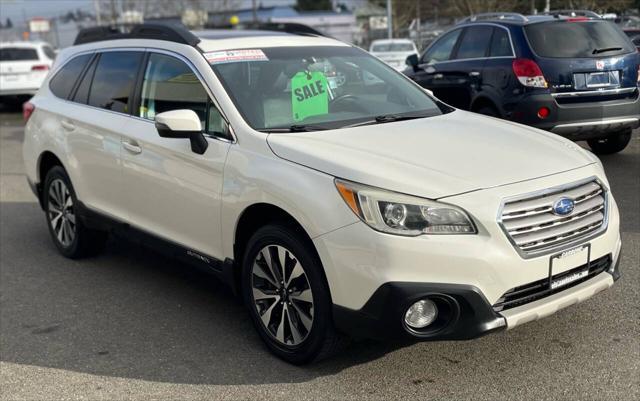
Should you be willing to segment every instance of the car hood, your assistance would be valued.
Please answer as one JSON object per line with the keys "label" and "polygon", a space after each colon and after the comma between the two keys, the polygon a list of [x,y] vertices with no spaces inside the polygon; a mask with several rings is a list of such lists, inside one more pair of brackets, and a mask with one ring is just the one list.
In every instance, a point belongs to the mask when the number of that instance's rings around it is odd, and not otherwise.
{"label": "car hood", "polygon": [[433,199],[542,177],[582,167],[596,162],[595,157],[568,140],[546,132],[509,122],[462,111],[455,111],[441,116],[382,124],[325,131],[279,134],[269,134],[267,141],[273,152],[283,159],[341,178],[386,189]]}

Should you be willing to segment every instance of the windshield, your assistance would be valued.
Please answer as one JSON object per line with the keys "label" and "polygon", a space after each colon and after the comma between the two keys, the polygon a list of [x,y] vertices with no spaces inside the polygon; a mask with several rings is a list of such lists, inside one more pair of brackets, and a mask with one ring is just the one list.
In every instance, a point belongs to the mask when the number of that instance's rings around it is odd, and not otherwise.
{"label": "windshield", "polygon": [[628,38],[613,22],[605,21],[582,21],[578,22],[564,21],[549,22],[532,24],[525,27],[526,34],[535,52],[541,57],[562,58],[588,58],[613,56],[636,51],[631,45]]}
{"label": "windshield", "polygon": [[412,44],[408,43],[385,43],[381,44],[373,44],[371,51],[374,52],[406,52],[414,50]]}
{"label": "windshield", "polygon": [[205,54],[212,67],[248,124],[257,130],[303,126],[313,129],[332,129],[357,124],[383,116],[393,115],[406,118],[410,115],[416,118],[439,115],[450,109],[430,97],[425,92],[389,67],[362,50],[350,47],[286,47],[222,51]]}

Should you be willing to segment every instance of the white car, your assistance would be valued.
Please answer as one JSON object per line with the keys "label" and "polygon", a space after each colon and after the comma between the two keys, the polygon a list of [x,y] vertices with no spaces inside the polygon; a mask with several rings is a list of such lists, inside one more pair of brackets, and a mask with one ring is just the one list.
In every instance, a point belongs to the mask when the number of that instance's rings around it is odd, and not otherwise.
{"label": "white car", "polygon": [[32,95],[36,93],[44,81],[51,67],[56,56],[55,52],[49,44],[42,42],[0,42],[0,96]]}
{"label": "white car", "polygon": [[[24,147],[27,177],[41,204],[54,243],[64,256],[76,258],[98,253],[110,231],[119,231],[217,274],[243,297],[258,333],[273,353],[292,363],[306,363],[333,353],[347,336],[428,340],[469,339],[539,319],[609,288],[618,277],[621,242],[618,210],[600,161],[591,153],[556,135],[512,123],[450,108],[364,51],[330,38],[277,32],[203,31],[196,36],[182,28],[144,25],[115,41],[91,31],[81,33],[77,45],[62,51],[49,79],[28,104]],[[377,77],[371,85],[364,75]]]}
{"label": "white car", "polygon": [[408,39],[385,39],[372,41],[369,52],[397,70],[402,71],[407,67],[405,63],[407,57],[414,54],[418,54],[418,50],[415,45],[414,42]]}

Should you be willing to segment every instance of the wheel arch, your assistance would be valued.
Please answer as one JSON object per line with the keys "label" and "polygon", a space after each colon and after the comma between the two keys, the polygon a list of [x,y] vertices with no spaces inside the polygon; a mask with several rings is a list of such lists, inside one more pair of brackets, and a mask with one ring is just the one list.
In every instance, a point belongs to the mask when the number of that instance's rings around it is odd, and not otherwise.
{"label": "wheel arch", "polygon": [[497,111],[499,118],[503,118],[504,114],[501,108],[498,104],[500,104],[496,100],[486,94],[482,94],[475,98],[472,102],[470,110],[476,112],[484,107],[490,107]]}
{"label": "wheel arch", "polygon": [[52,152],[48,150],[42,152],[38,158],[37,165],[37,180],[36,186],[38,194],[38,199],[39,203],[42,208],[44,207],[43,203],[42,194],[43,189],[44,181],[48,172],[52,168],[56,166],[60,166],[67,171],[67,170],[59,157],[58,157]]}
{"label": "wheel arch", "polygon": [[[249,205],[245,208],[238,217],[234,232],[233,254],[235,267],[233,277],[235,287],[240,289],[243,258],[247,243],[253,234],[260,228],[270,224],[281,224],[291,229],[298,234],[308,246],[322,266],[321,260],[318,252],[310,236],[307,231],[297,219],[290,213],[284,209],[274,204],[265,202],[260,202]],[[325,271],[323,267],[322,273],[330,293]]]}

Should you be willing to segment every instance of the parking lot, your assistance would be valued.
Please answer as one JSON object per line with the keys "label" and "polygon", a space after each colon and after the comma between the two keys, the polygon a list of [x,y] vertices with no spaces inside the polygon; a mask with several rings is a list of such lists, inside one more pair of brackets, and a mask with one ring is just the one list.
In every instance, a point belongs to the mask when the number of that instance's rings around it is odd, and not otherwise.
{"label": "parking lot", "polygon": [[144,399],[416,399],[621,400],[640,400],[640,131],[625,152],[602,158],[622,215],[623,256],[621,267],[623,277],[613,288],[580,305],[573,306],[543,320],[469,342],[421,343],[406,347],[372,342],[353,343],[339,356],[312,366],[296,367],[279,361],[265,349],[241,306],[221,284],[191,268],[121,240],[111,240],[103,256],[74,262],[59,255],[49,237],[44,217],[26,183],[21,157],[22,119],[18,110],[5,109],[0,116],[1,141],[0,222],[0,391],[2,399]]}

